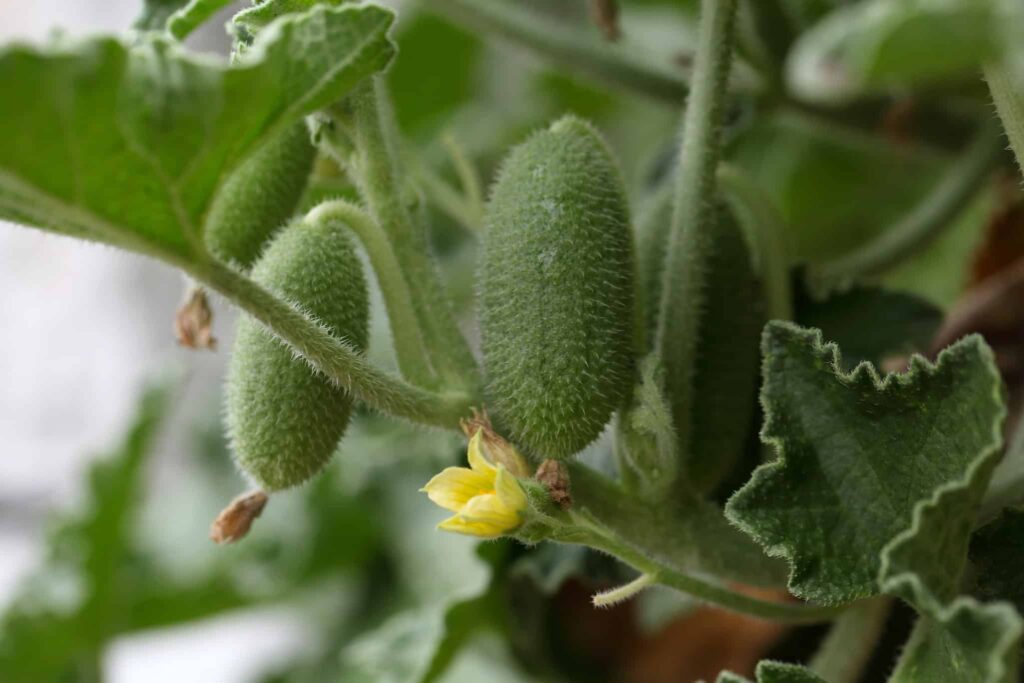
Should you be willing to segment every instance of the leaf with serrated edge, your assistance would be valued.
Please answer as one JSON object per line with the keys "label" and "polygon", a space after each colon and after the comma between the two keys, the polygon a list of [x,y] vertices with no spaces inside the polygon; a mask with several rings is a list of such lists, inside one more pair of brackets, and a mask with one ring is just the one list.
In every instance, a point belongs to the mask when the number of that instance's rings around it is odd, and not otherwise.
{"label": "leaf with serrated edge", "polygon": [[40,49],[17,44],[0,52],[0,81],[5,85],[0,102],[0,128],[12,132],[0,149],[0,217],[70,235],[105,242],[179,263],[203,253],[201,234],[206,212],[218,188],[236,166],[264,142],[304,116],[342,97],[352,86],[385,66],[394,51],[386,36],[394,14],[375,5],[337,8],[318,7],[305,14],[286,17],[262,32],[252,49],[230,67],[208,58],[189,55],[177,46],[152,37],[133,50],[110,38]]}
{"label": "leaf with serrated edge", "polygon": [[826,604],[837,604],[876,594],[882,548],[911,525],[914,507],[946,483],[961,480],[972,465],[999,449],[1003,409],[1000,380],[991,353],[979,336],[967,337],[943,352],[935,365],[914,356],[909,372],[880,377],[872,366],[863,363],[850,373],[842,373],[838,347],[822,344],[819,332],[776,321],[766,327],[763,342],[765,380],[761,397],[766,416],[761,438],[776,449],[777,459],[758,468],[726,506],[726,516],[766,548],[768,554],[785,557],[791,566],[789,588],[798,596]]}
{"label": "leaf with serrated edge", "polygon": [[[756,683],[825,683],[822,679],[806,668],[801,666],[771,661],[761,661],[756,668]],[[724,672],[717,678],[717,683],[751,683],[746,679],[731,672]]]}

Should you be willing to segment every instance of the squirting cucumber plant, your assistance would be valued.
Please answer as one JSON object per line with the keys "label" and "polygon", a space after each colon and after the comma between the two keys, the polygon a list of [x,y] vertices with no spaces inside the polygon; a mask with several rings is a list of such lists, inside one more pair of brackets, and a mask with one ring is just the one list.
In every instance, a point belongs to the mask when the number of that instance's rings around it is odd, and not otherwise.
{"label": "squirting cucumber plant", "polygon": [[[383,5],[353,0],[259,0],[229,21],[231,59],[196,54],[184,41],[228,0],[147,0],[131,35],[9,45],[0,52],[0,217],[22,225],[136,252],[180,269],[194,288],[192,326],[210,326],[209,307],[241,310],[224,383],[222,432],[241,475],[258,489],[237,499],[215,522],[215,541],[239,541],[238,566],[267,561],[259,543],[283,543],[272,577],[294,571],[294,588],[305,588],[345,566],[358,616],[330,621],[321,657],[279,680],[494,681],[945,682],[1011,683],[1020,679],[1024,626],[1024,372],[1020,361],[1024,335],[1024,6],[1012,0],[727,0],[522,3],[515,0],[420,0]],[[33,661],[21,612],[0,623],[0,681],[99,680],[102,647],[120,632],[165,623],[153,603],[188,618],[287,595],[215,576],[180,601],[137,590],[142,557],[112,512],[118,530],[107,574],[83,564],[102,603],[127,576],[121,603],[83,609],[45,657]],[[673,665],[648,663],[649,628],[692,624]],[[706,642],[725,610],[741,656],[718,658]],[[130,510],[129,485],[103,488],[101,477],[92,492]],[[137,438],[126,446],[124,483],[139,480]],[[580,646],[580,623],[601,636],[604,652]],[[287,526],[299,495],[313,520]],[[267,503],[277,522],[249,528]],[[575,586],[586,586],[592,604],[573,604]],[[424,535],[423,522],[453,534]]]}

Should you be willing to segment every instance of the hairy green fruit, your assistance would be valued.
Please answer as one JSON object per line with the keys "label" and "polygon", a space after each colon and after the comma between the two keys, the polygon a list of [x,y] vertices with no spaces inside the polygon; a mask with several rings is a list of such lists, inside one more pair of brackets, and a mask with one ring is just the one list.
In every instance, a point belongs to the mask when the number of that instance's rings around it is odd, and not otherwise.
{"label": "hairy green fruit", "polygon": [[634,256],[622,178],[606,145],[590,124],[569,116],[533,136],[509,153],[493,189],[488,209],[481,278],[481,327],[489,396],[496,411],[517,442],[540,458],[564,458],[574,454],[598,437],[614,410],[623,403],[631,386],[633,350]]}
{"label": "hairy green fruit", "polygon": [[[352,398],[342,389],[314,371],[288,347],[249,317],[241,319],[227,379],[226,408],[227,427],[238,466],[268,492],[297,485],[313,477],[328,463],[347,426],[353,406]],[[272,242],[253,268],[252,278],[283,299],[293,302],[328,327],[335,336],[346,340],[361,351],[367,343],[369,308],[367,288],[362,266],[348,237],[337,227],[298,221],[288,226]]]}
{"label": "hairy green fruit", "polygon": [[205,240],[210,250],[221,259],[249,268],[254,263],[273,234],[287,222],[295,212],[307,183],[315,156],[315,150],[304,122],[299,121],[262,147],[227,179],[210,210],[206,224]]}

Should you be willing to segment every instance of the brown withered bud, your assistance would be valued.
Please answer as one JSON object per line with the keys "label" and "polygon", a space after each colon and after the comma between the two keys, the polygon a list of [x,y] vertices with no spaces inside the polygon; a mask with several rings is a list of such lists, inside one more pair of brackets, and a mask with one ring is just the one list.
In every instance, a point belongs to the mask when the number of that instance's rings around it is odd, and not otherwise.
{"label": "brown withered bud", "polygon": [[559,460],[547,459],[538,468],[534,478],[546,488],[552,501],[563,510],[569,509],[572,504],[569,475],[566,465]]}
{"label": "brown withered bud", "polygon": [[471,418],[460,420],[460,426],[467,439],[471,439],[477,432],[480,431],[485,454],[492,463],[503,465],[507,471],[517,477],[530,477],[531,469],[525,459],[512,444],[495,432],[491,422],[485,410],[473,407]]}
{"label": "brown withered bud", "polygon": [[259,517],[268,502],[268,495],[259,489],[238,496],[221,512],[211,525],[210,534],[211,540],[218,544],[226,544],[236,542],[247,535],[255,519]]}
{"label": "brown withered bud", "polygon": [[621,32],[618,19],[619,15],[619,11],[617,0],[590,0],[589,3],[591,20],[600,29],[607,41],[615,41],[620,38]]}
{"label": "brown withered bud", "polygon": [[194,349],[205,349],[214,350],[216,346],[216,340],[212,334],[212,311],[205,290],[200,287],[194,287],[188,293],[185,300],[176,312],[174,328],[178,343],[183,346]]}

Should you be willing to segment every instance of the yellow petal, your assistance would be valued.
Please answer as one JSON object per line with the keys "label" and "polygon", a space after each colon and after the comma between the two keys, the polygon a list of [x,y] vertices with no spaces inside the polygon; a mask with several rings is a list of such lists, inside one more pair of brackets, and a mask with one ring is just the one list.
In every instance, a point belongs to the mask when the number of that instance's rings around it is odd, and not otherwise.
{"label": "yellow petal", "polygon": [[518,510],[507,507],[494,492],[474,497],[458,512],[457,516],[466,522],[490,525],[501,532],[515,528],[522,522]]}
{"label": "yellow petal", "polygon": [[495,526],[487,524],[475,522],[469,522],[456,515],[438,524],[437,528],[442,530],[485,538],[495,538],[502,535],[503,531]]}
{"label": "yellow petal", "polygon": [[[497,473],[493,465],[491,465],[483,454],[482,445],[482,430],[478,430],[470,440],[468,448],[468,460],[472,470],[481,474],[487,475],[492,483]],[[487,488],[493,488],[492,486]]]}
{"label": "yellow petal", "polygon": [[432,478],[421,490],[426,492],[431,501],[440,506],[453,512],[459,512],[473,498],[494,489],[492,480],[483,474],[466,468],[449,467]]}
{"label": "yellow petal", "polygon": [[508,508],[517,512],[524,510],[528,506],[528,501],[524,492],[515,477],[508,472],[503,466],[499,465],[495,482],[495,490],[497,495],[503,504]]}

